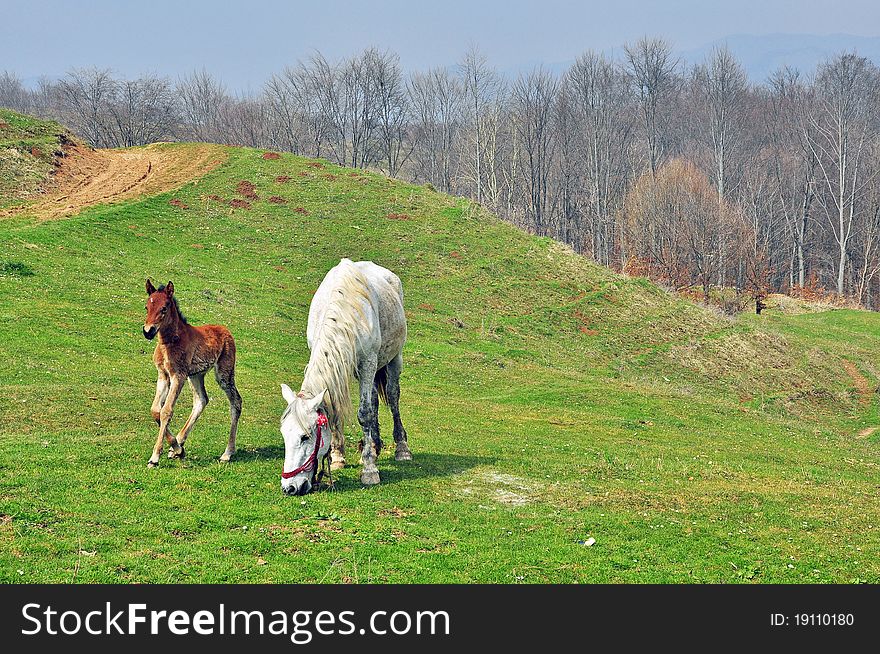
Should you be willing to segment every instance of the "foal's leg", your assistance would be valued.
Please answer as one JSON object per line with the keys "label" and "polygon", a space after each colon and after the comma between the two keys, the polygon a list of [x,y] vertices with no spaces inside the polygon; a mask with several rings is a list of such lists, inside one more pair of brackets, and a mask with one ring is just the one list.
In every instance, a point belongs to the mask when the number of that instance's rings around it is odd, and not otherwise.
{"label": "foal's leg", "polygon": [[215,371],[218,384],[227,395],[230,405],[230,415],[231,421],[230,434],[226,449],[220,458],[221,463],[230,461],[236,450],[236,446],[237,428],[242,409],[242,399],[236,387],[234,379],[234,357],[230,368],[228,361],[218,361]]}
{"label": "foal's leg", "polygon": [[374,382],[377,365],[376,357],[374,355],[360,363],[358,375],[360,390],[360,398],[358,412],[358,419],[362,427],[364,436],[363,438],[361,483],[365,485],[374,485],[380,482],[379,472],[376,466],[377,449],[374,440],[378,438],[378,433],[374,438],[373,429],[375,421],[373,407]]}
{"label": "foal's leg", "polygon": [[386,390],[387,401],[393,417],[393,433],[396,446],[395,459],[399,461],[412,460],[412,455],[408,447],[406,431],[403,426],[400,416],[399,407],[400,390],[399,381],[402,368],[402,358],[400,354],[386,366],[387,375]]}
{"label": "foal's leg", "polygon": [[168,389],[167,396],[159,412],[159,431],[152,455],[148,463],[148,467],[157,467],[159,463],[159,458],[162,452],[163,442],[166,438],[171,442],[173,447],[174,441],[171,436],[168,426],[173,415],[173,409],[183,385],[186,379],[186,375],[174,375],[170,377],[170,384]]}
{"label": "foal's leg", "polygon": [[160,424],[160,415],[161,409],[164,404],[168,394],[170,384],[168,376],[164,371],[160,370],[158,372],[157,387],[155,396],[151,408],[151,414],[156,423]]}
{"label": "foal's leg", "polygon": [[204,374],[189,376],[189,382],[193,392],[193,408],[190,416],[185,424],[177,436],[176,441],[180,448],[174,448],[175,441],[172,441],[172,446],[169,450],[168,457],[172,458],[185,456],[184,445],[192,429],[208,402],[208,396],[205,389],[204,382]]}

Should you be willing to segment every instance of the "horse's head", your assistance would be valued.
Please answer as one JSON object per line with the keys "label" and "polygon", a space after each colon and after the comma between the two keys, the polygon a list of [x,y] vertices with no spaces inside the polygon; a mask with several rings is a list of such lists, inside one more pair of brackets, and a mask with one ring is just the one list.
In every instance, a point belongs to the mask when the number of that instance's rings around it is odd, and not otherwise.
{"label": "horse's head", "polygon": [[303,393],[297,394],[285,384],[281,384],[282,394],[287,403],[287,407],[281,418],[281,431],[285,446],[285,455],[281,478],[281,488],[284,493],[292,495],[305,495],[316,486],[316,475],[322,459],[329,451],[331,440],[331,433],[327,417],[327,408],[329,404],[329,395],[326,390],[313,397],[306,397]]}
{"label": "horse's head", "polygon": [[153,285],[150,279],[146,279],[146,286],[147,298],[146,309],[147,313],[143,329],[144,337],[151,341],[167,320],[172,319],[174,286],[171,282],[157,290]]}

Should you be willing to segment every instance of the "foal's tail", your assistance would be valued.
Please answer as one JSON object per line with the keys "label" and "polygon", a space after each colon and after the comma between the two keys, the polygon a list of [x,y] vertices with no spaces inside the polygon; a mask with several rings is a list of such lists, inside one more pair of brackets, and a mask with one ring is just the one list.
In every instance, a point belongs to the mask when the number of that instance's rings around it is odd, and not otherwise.
{"label": "foal's tail", "polygon": [[386,385],[387,383],[387,368],[382,366],[376,373],[374,380],[374,384],[378,397],[387,405]]}

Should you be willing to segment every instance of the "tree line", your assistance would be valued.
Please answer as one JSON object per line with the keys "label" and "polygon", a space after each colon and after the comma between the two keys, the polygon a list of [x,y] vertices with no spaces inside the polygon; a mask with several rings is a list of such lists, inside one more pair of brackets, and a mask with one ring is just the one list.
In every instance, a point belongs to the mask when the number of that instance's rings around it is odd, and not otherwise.
{"label": "tree line", "polygon": [[259,94],[232,94],[219,79],[202,70],[175,80],[153,74],[125,80],[104,69],[75,69],[58,81],[43,80],[28,90],[12,72],[0,74],[0,105],[62,121],[95,147],[133,146],[160,140],[194,140],[281,150],[360,168],[376,168],[390,175],[468,197],[533,233],[558,239],[599,263],[634,274],[646,275],[673,288],[697,290],[708,299],[717,287],[734,288],[740,295],[760,298],[770,292],[831,292],[874,309],[880,304],[880,70],[868,59],[846,52],[829,59],[807,74],[785,67],[759,83],[750,82],[740,62],[725,47],[714,49],[701,64],[686,66],[676,58],[668,41],[647,37],[626,46],[619,61],[596,52],[585,52],[561,75],[540,67],[511,79],[501,75],[475,47],[455,66],[405,73],[395,53],[373,49],[333,62],[318,53],[272,76]]}

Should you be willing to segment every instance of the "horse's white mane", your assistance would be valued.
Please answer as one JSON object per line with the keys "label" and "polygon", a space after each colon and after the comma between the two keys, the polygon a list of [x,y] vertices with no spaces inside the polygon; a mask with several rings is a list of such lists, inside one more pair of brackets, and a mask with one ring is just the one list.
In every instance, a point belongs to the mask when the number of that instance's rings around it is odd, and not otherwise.
{"label": "horse's white mane", "polygon": [[306,368],[301,391],[312,398],[327,388],[332,403],[328,410],[328,419],[334,432],[341,438],[344,424],[351,417],[352,409],[348,379],[356,372],[358,331],[367,329],[363,305],[370,297],[367,279],[347,258],[340,262],[340,274],[331,290],[321,323],[317,327],[309,362]]}

